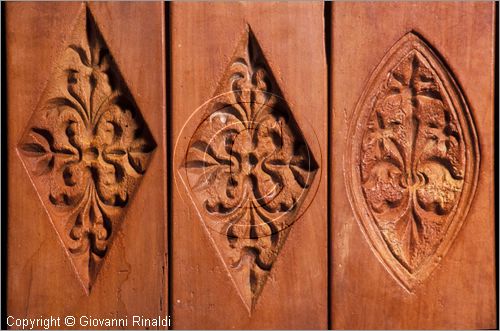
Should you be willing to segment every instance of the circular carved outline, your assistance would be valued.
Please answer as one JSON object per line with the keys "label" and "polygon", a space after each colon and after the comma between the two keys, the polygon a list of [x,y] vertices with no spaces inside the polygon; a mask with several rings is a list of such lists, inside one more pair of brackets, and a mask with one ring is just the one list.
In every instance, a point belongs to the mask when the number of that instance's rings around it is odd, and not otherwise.
{"label": "circular carved outline", "polygon": [[[181,129],[175,144],[173,154],[173,168],[178,173],[175,177],[176,188],[181,197],[185,197],[193,203],[200,217],[208,228],[221,234],[226,235],[222,227],[213,226],[213,224],[222,225],[226,223],[221,217],[211,217],[201,209],[200,203],[193,194],[190,187],[185,168],[183,164],[188,151],[193,136],[199,127],[214,113],[218,111],[214,109],[218,101],[234,93],[234,91],[230,91],[213,97],[196,109],[189,117]],[[307,149],[311,156],[318,155],[316,162],[318,167],[309,187],[300,195],[304,197],[298,200],[298,208],[290,213],[283,213],[273,221],[282,217],[291,217],[291,220],[286,222],[284,226],[280,226],[278,231],[271,233],[269,237],[288,228],[300,219],[313,201],[318,191],[322,175],[322,155],[319,146],[319,140],[313,127],[305,118],[301,118],[300,126],[295,116],[289,106],[289,116],[293,117],[308,148]],[[288,105],[285,99],[273,93],[263,92],[276,98],[281,102]],[[177,179],[180,179],[185,190],[179,188]],[[302,130],[303,126],[307,128],[307,134]],[[264,226],[264,224],[253,226],[255,227]],[[262,106],[273,108],[265,104]],[[209,221],[205,218],[210,217]],[[237,225],[240,226],[248,226],[246,225]],[[224,106],[231,105],[229,103]]]}

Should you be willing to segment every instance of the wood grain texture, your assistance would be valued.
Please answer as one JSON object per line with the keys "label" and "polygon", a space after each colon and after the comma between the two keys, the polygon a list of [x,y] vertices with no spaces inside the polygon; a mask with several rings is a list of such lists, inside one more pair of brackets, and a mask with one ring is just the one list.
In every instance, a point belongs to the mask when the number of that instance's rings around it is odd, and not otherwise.
{"label": "wood grain texture", "polygon": [[[326,144],[326,72],[323,33],[323,5],[318,3],[175,3],[171,7],[172,49],[172,131],[175,149],[174,166],[172,245],[172,312],[175,328],[327,328]],[[268,131],[260,136],[255,150],[246,143],[249,137],[241,133],[234,141],[228,136],[231,146],[231,157],[221,163],[241,162],[242,173],[256,179],[252,184],[254,197],[260,194],[255,187],[265,187],[266,175],[253,169],[267,156],[270,148],[277,148],[279,157],[274,164],[292,164],[283,150],[302,135],[318,165],[312,186],[319,185],[306,194],[314,199],[301,217],[288,227],[288,222],[299,216],[287,211],[290,206],[284,199],[273,208],[273,201],[266,207],[251,207],[249,216],[240,217],[237,222],[270,220],[264,227],[227,229],[223,234],[207,225],[205,206],[214,212],[227,214],[226,223],[233,218],[227,210],[228,199],[238,193],[238,179],[232,181],[226,198],[214,208],[210,199],[218,196],[202,181],[198,183],[202,193],[193,194],[193,184],[183,185],[191,179],[178,173],[186,168],[194,169],[208,167],[208,163],[186,154],[189,145],[201,149],[202,143],[190,144],[190,140],[209,141],[211,135],[217,140],[217,131],[211,134],[203,119],[214,114],[213,107],[197,109],[218,94],[231,91],[237,110],[224,108],[225,115],[213,119],[227,124],[239,117],[253,114],[255,103],[274,104],[270,109],[279,118],[288,118],[273,143],[270,139],[276,132],[267,124]],[[292,187],[301,175],[295,175],[278,185],[292,201],[297,191]],[[261,213],[264,209],[273,215],[284,214],[285,223],[277,223]],[[208,196],[207,204],[191,202],[193,195],[197,200]],[[265,97],[267,92],[281,96],[284,101]],[[284,173],[279,171],[273,178],[279,183]],[[267,123],[257,116],[250,123]],[[243,258],[239,268],[234,263],[239,255]],[[254,92],[248,94],[233,92],[240,89]],[[242,156],[240,161],[233,160],[234,152]],[[274,232],[272,224],[283,231]],[[303,155],[298,148],[294,155]],[[239,106],[249,104],[244,111]],[[271,246],[266,246],[266,240],[271,240]],[[278,247],[269,251],[265,247]],[[293,124],[294,120],[301,132]]]}
{"label": "wood grain texture", "polygon": [[[495,212],[493,167],[494,147],[494,3],[333,3],[332,18],[331,92],[333,112],[331,149],[332,225],[331,241],[332,253],[332,295],[331,318],[335,329],[426,329],[496,328],[495,275]],[[480,157],[477,188],[468,213],[461,208],[454,219],[467,217],[446,254],[439,253],[436,267],[428,276],[419,279],[419,285],[406,290],[390,273],[386,258],[381,258],[369,244],[369,239],[365,236],[349,202],[344,179],[344,165],[357,166],[344,161],[347,139],[354,139],[348,144],[356,144],[356,137],[347,137],[349,124],[362,129],[364,121],[352,117],[362,94],[370,94],[369,78],[377,75],[376,68],[390,52],[391,47],[412,31],[424,40],[445,65],[435,63],[431,66],[449,74],[457,83],[469,107],[477,133]],[[425,81],[440,83],[439,94],[449,90],[451,85],[438,82],[438,77],[445,77],[433,69],[417,76]],[[468,153],[467,162],[476,161],[469,138],[459,137]],[[397,76],[404,63],[400,62],[389,68]],[[423,240],[439,240],[442,236],[434,232]],[[468,130],[462,119],[459,123],[461,135]],[[401,257],[399,264],[409,262],[397,251],[392,255]],[[465,186],[473,183],[473,175],[466,176]],[[386,198],[396,207],[396,195]],[[418,70],[418,57],[413,60],[413,70]],[[426,208],[426,200],[421,197],[420,208]],[[413,107],[419,107],[425,104],[417,100]],[[431,95],[435,98],[446,100],[436,94]],[[439,108],[433,107],[435,114],[439,114]],[[413,252],[421,251],[420,245]],[[384,77],[390,77],[388,70]],[[409,265],[409,271],[416,265]]]}
{"label": "wood grain texture", "polygon": [[[157,2],[31,3],[6,3],[8,170],[7,313],[16,317],[64,316],[110,318],[138,315],[154,318],[171,314],[174,329],[456,329],[497,328],[495,269],[494,107],[495,3],[336,2],[326,8],[319,2],[214,2],[169,4],[169,26],[165,25],[165,5]],[[112,94],[110,111],[101,119],[101,106]],[[331,35],[325,37],[324,15],[330,15],[327,24]],[[166,110],[167,87],[171,108]],[[172,61],[166,73],[165,59]]]}
{"label": "wood grain texture", "polygon": [[[87,34],[90,50],[86,49],[87,55],[79,58],[93,73],[107,69],[105,52],[92,53],[92,49],[107,46],[115,63],[110,70],[122,78],[110,83],[117,92],[132,97],[150,132],[149,141],[156,145],[148,160],[130,159],[138,171],[128,167],[123,175],[128,185],[135,185],[129,174],[143,178],[135,189],[122,191],[123,200],[106,188],[116,188],[113,175],[90,170],[97,193],[84,195],[89,202],[82,215],[83,231],[90,231],[97,240],[92,245],[90,256],[102,262],[98,273],[86,276],[86,265],[72,266],[70,249],[66,252],[63,238],[66,234],[61,229],[61,242],[55,230],[61,222],[68,222],[68,214],[46,212],[48,188],[52,188],[50,181],[31,182],[28,173],[32,170],[50,170],[50,161],[41,163],[48,169],[34,168],[28,163],[23,167],[18,146],[25,146],[32,153],[38,154],[49,149],[53,151],[58,147],[40,144],[40,136],[24,145],[21,137],[29,125],[40,126],[45,120],[31,115],[44,104],[44,95],[53,98],[64,94],[65,86],[57,86],[55,75],[69,65],[66,44],[85,40],[85,6],[80,3],[10,3],[6,5],[7,70],[8,92],[8,164],[9,196],[8,242],[8,314],[18,317],[61,316],[72,315],[78,318],[82,315],[106,318],[140,315],[147,317],[166,315],[166,199],[164,27],[164,9],[162,3],[92,3],[87,6],[102,36],[101,40],[89,28],[89,19],[87,14]],[[101,158],[118,157],[129,152],[132,145],[124,137],[120,142],[121,147],[109,154],[106,135],[112,134],[109,126],[87,139],[83,130],[69,131],[77,139],[82,138],[80,148],[85,171],[103,165]],[[112,245],[105,248],[99,240],[110,237],[103,229],[97,229],[99,222],[108,222],[108,214],[99,212],[102,205],[125,206],[111,228],[105,223],[106,230],[112,233]],[[138,125],[137,118],[121,118],[125,112],[116,114],[117,131],[126,134],[128,128]],[[92,76],[90,85],[94,84],[94,99],[106,94],[107,88],[97,76]],[[78,172],[63,174],[68,185],[85,177]],[[78,90],[81,77],[75,72],[68,79],[68,92],[73,85]],[[57,131],[57,120],[44,117],[47,122],[47,130],[38,131],[43,135],[51,130]],[[84,224],[93,220],[97,222],[92,229]],[[115,170],[125,166],[126,161],[119,161]],[[73,94],[89,96],[80,89]],[[65,196],[60,202],[67,203],[71,197]],[[89,116],[99,114],[94,107]],[[83,287],[92,284],[88,294]],[[63,135],[55,135],[55,141],[62,139]],[[75,67],[83,73],[84,65]],[[73,240],[79,233],[72,231]],[[112,195],[106,199],[106,191]],[[124,93],[127,88],[131,94]]]}

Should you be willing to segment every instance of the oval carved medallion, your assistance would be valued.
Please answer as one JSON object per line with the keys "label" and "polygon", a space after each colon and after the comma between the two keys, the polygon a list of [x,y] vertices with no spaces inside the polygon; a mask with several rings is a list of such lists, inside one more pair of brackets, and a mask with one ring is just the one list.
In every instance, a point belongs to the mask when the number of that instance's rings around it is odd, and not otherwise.
{"label": "oval carved medallion", "polygon": [[413,33],[408,33],[390,49],[372,75],[359,101],[350,125],[344,166],[348,194],[354,212],[371,246],[390,272],[406,289],[411,290],[428,276],[446,253],[463,224],[474,194],[478,173],[479,151],[475,129],[467,104],[459,88],[446,67],[428,45]]}

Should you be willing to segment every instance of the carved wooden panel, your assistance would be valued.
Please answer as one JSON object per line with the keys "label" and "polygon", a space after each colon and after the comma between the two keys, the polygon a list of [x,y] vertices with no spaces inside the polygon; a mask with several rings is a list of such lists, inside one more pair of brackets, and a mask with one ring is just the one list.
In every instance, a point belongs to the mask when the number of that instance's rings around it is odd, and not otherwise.
{"label": "carved wooden panel", "polygon": [[423,281],[444,256],[458,233],[465,218],[474,195],[478,174],[479,157],[476,131],[466,102],[451,74],[426,43],[413,32],[409,32],[391,48],[372,75],[352,117],[347,142],[345,172],[351,204],[370,243],[394,276],[410,291],[419,282]]}
{"label": "carved wooden panel", "polygon": [[64,317],[74,316],[77,328],[108,328],[106,320],[127,319],[117,327],[150,329],[159,325],[131,323],[137,318],[169,320],[171,329],[488,329],[497,327],[495,236],[495,102],[495,4],[483,2],[194,2],[96,2],[11,2],[4,4],[6,84],[6,152],[8,204],[5,223],[6,314],[19,319],[61,318],[59,328],[66,328]]}
{"label": "carved wooden panel", "polygon": [[331,311],[332,329],[427,329],[494,328],[496,324],[494,233],[495,212],[493,171],[494,119],[494,45],[493,40],[495,7],[492,3],[336,2],[332,4],[331,25],[331,94],[332,106],[330,147],[331,223]]}
{"label": "carved wooden panel", "polygon": [[[174,328],[326,328],[326,322],[326,169],[326,72],[323,42],[322,3],[243,3],[173,3],[171,9],[172,39],[172,110],[173,148],[172,271],[172,311]],[[309,63],[306,67],[301,63],[306,57]]]}
{"label": "carved wooden panel", "polygon": [[277,256],[288,235],[288,228],[295,222],[314,196],[315,188],[307,200],[308,194],[314,183],[318,186],[314,179],[318,165],[274,78],[256,38],[248,25],[213,97],[189,119],[195,121],[202,118],[191,138],[179,171],[189,195],[206,227],[224,236],[212,237],[237,288],[240,296],[250,313],[255,305]]}
{"label": "carved wooden panel", "polygon": [[7,314],[19,318],[62,317],[72,315],[78,320],[83,315],[97,318],[116,317],[135,314],[150,317],[166,314],[168,273],[165,256],[166,248],[166,195],[165,114],[164,29],[163,18],[164,8],[161,3],[115,3],[25,2],[7,4],[3,7],[5,15],[6,56],[8,152],[8,183],[9,209],[7,223]]}
{"label": "carved wooden panel", "polygon": [[79,14],[73,31],[59,60],[18,148],[19,153],[58,234],[86,291],[89,291],[126,210],[147,167],[152,153],[156,145],[109,51],[88,7],[84,6]]}

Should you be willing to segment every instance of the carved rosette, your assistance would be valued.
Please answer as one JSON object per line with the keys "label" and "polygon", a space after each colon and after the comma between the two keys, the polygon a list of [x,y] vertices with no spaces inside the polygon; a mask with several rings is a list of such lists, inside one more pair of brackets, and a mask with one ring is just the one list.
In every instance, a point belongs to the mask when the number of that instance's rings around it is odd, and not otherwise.
{"label": "carved rosette", "polygon": [[65,44],[62,56],[56,63],[55,68],[39,103],[18,146],[18,152],[65,248],[84,288],[89,293],[102,262],[108,251],[126,210],[148,166],[152,152],[156,145],[108,49],[88,8],[83,6],[71,35]]}
{"label": "carved rosette", "polygon": [[289,228],[307,206],[306,197],[313,184],[318,165],[307,143],[278,87],[254,35],[248,28],[238,46],[213,98],[200,108],[195,117],[202,118],[193,131],[179,171],[189,195],[200,215],[203,223],[221,256],[246,307],[251,312],[260,294],[275,260],[289,232]]}
{"label": "carved rosette", "polygon": [[409,290],[426,278],[444,255],[456,236],[464,221],[475,190],[478,173],[479,153],[475,129],[469,110],[460,90],[446,67],[432,50],[415,34],[409,33],[390,49],[373,74],[358,104],[349,129],[345,162],[346,183],[352,207],[372,248],[400,283]]}

